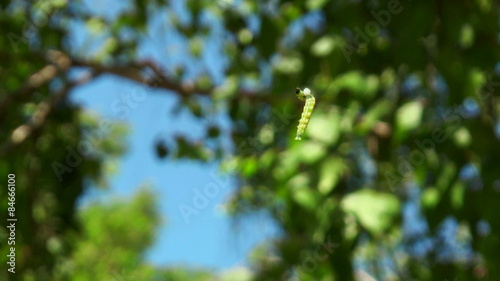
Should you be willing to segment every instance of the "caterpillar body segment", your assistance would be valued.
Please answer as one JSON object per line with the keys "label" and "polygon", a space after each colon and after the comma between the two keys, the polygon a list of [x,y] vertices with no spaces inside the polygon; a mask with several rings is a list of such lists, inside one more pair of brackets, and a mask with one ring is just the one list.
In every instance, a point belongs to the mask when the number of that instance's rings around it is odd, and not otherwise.
{"label": "caterpillar body segment", "polygon": [[299,100],[304,101],[305,101],[305,105],[302,113],[301,118],[297,127],[297,131],[296,135],[295,140],[300,140],[306,129],[308,124],[316,102],[314,97],[311,92],[308,88],[304,88],[304,90],[300,90],[300,88],[296,88],[296,94]]}

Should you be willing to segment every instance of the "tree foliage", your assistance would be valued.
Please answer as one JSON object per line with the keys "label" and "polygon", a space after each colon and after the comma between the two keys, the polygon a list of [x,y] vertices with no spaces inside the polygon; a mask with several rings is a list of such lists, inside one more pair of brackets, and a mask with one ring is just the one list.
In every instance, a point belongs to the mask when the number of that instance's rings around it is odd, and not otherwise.
{"label": "tree foliage", "polygon": [[[103,162],[108,155],[118,155],[124,150],[117,138],[96,138],[96,153],[80,153],[81,163],[72,166],[75,157],[67,147],[77,151],[86,131],[110,127],[97,123],[87,124],[79,107],[66,99],[74,88],[108,73],[177,95],[181,106],[202,120],[222,111],[232,123],[229,131],[214,123],[207,126],[206,138],[195,140],[175,135],[156,146],[160,157],[197,159],[203,162],[221,158],[228,170],[240,179],[238,189],[227,208],[233,214],[240,217],[260,209],[268,211],[285,234],[255,251],[253,262],[256,280],[353,280],[367,274],[382,280],[500,280],[500,224],[497,203],[500,199],[499,90],[498,2],[490,0],[464,1],[329,1],[319,0],[297,1],[158,1],[132,0],[112,14],[91,12],[83,1],[40,0],[29,6],[22,1],[1,2],[0,26],[4,35],[0,39],[2,85],[0,89],[1,175],[16,172],[17,186],[16,205],[19,227],[18,267],[27,275],[50,281],[56,264],[76,250],[66,246],[61,254],[49,246],[55,238],[67,243],[69,229],[74,228],[75,200],[83,193],[88,178],[101,182]],[[301,105],[294,96],[294,88],[308,86],[318,101],[302,142],[293,140]],[[155,35],[155,39],[178,37],[186,60],[179,60],[168,47],[160,58],[140,56],[140,44]],[[79,23],[89,33],[84,44],[78,44],[70,25]],[[219,73],[210,68],[211,58],[220,60]],[[7,206],[5,188],[1,189],[2,206]],[[234,148],[224,146],[229,137]],[[66,166],[53,168],[55,161]],[[4,229],[0,233],[3,238],[9,233]],[[62,168],[64,178],[57,177]]]}

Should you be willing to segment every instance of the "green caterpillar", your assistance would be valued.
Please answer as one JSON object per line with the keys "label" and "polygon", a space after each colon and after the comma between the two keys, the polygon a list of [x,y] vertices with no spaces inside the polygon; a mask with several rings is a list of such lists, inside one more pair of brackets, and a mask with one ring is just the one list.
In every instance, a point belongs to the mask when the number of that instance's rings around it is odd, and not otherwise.
{"label": "green caterpillar", "polygon": [[304,88],[304,91],[297,87],[296,92],[296,94],[299,100],[304,101],[305,101],[305,105],[302,113],[301,118],[297,127],[297,131],[296,135],[295,140],[300,140],[306,129],[308,124],[315,105],[315,99],[311,92],[308,88]]}

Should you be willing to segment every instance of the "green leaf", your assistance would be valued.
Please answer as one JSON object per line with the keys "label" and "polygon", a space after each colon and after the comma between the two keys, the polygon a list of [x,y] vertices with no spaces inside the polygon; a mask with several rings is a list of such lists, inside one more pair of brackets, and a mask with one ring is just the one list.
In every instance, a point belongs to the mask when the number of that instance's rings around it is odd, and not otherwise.
{"label": "green leaf", "polygon": [[311,53],[316,56],[321,57],[329,55],[333,50],[335,46],[335,40],[333,36],[323,36],[314,43],[311,48]]}
{"label": "green leaf", "polygon": [[249,269],[245,267],[234,267],[230,269],[222,272],[219,279],[221,281],[248,281],[252,280],[252,271]]}
{"label": "green leaf", "polygon": [[436,188],[431,187],[433,188],[428,188],[423,191],[421,200],[422,204],[423,207],[427,209],[431,209],[435,207],[439,201],[441,197],[441,192]]}
{"label": "green leaf", "polygon": [[299,145],[297,153],[298,157],[298,159],[303,161],[306,163],[313,163],[317,161],[325,155],[326,151],[324,145],[317,143],[310,142],[304,143],[300,142]]}
{"label": "green leaf", "polygon": [[310,177],[305,172],[300,174],[296,175],[289,181],[287,185],[291,193],[293,200],[299,205],[306,209],[311,210],[315,209],[317,207],[317,203],[316,196],[314,190],[309,188],[310,181]]}
{"label": "green leaf", "polygon": [[386,230],[389,229],[393,221],[398,214],[400,209],[400,204],[398,198],[392,194],[382,193],[367,189],[364,189],[348,195],[343,199],[342,204],[344,211],[353,214],[361,225],[374,235],[380,234]]}
{"label": "green leaf", "polygon": [[91,33],[96,35],[99,34],[100,34],[105,31],[104,30],[106,26],[103,20],[103,19],[95,17],[94,17],[90,19],[86,22],[87,27]]}
{"label": "green leaf", "polygon": [[330,89],[334,92],[339,92],[342,90],[350,91],[358,97],[364,99],[369,99],[373,97],[376,93],[378,89],[380,84],[381,84],[378,77],[374,75],[365,75],[358,71],[351,71],[337,77],[336,79],[332,81]]}
{"label": "green leaf", "polygon": [[223,84],[214,89],[212,95],[215,101],[216,100],[220,100],[227,99],[235,95],[238,88],[238,80],[237,76],[233,75],[227,77]]}
{"label": "green leaf", "polygon": [[317,202],[315,198],[314,192],[308,188],[302,187],[303,188],[298,188],[294,189],[292,193],[294,199],[299,205],[308,210],[313,210],[316,208],[316,204]]}
{"label": "green leaf", "polygon": [[256,161],[255,157],[248,157],[250,158],[246,158],[241,164],[241,171],[244,177],[252,177],[250,176],[254,175],[258,168],[257,163],[257,159]]}
{"label": "green leaf", "polygon": [[245,28],[245,29],[240,30],[238,34],[238,40],[239,40],[241,44],[246,45],[250,43],[251,43],[252,39],[253,39],[253,35],[249,29]]}
{"label": "green leaf", "polygon": [[464,198],[466,187],[464,182],[458,181],[453,185],[453,186],[451,190],[451,199],[450,197],[452,207],[457,210],[460,210],[463,206],[464,202]]}
{"label": "green leaf", "polygon": [[321,167],[320,174],[320,178],[319,182],[318,189],[320,193],[325,194],[329,193],[335,186],[346,168],[341,157],[331,157],[323,163]]}
{"label": "green leaf", "polygon": [[419,101],[413,101],[405,104],[401,106],[398,110],[396,114],[396,121],[397,135],[400,139],[404,138],[405,133],[414,129],[419,126],[422,118],[423,108],[423,103]]}
{"label": "green leaf", "polygon": [[320,9],[329,1],[325,0],[308,0],[306,3],[306,7],[310,10],[315,10]]}
{"label": "green leaf", "polygon": [[471,135],[469,131],[466,127],[462,127],[456,131],[453,136],[454,141],[457,145],[458,146],[463,148],[464,147],[468,147],[470,144],[472,139]]}
{"label": "green leaf", "polygon": [[441,192],[445,192],[448,187],[452,182],[454,179],[456,175],[457,170],[455,165],[452,163],[448,163],[442,167],[441,171],[438,177],[435,181],[436,182],[436,186],[440,191]]}
{"label": "green leaf", "polygon": [[201,57],[202,51],[204,47],[205,43],[203,39],[199,36],[195,36],[195,37],[190,38],[189,43],[189,47],[191,54],[195,57]]}
{"label": "green leaf", "polygon": [[296,56],[288,56],[284,57],[285,56],[278,58],[276,63],[274,63],[274,66],[275,70],[284,74],[292,74],[297,73],[301,71],[303,67],[303,61],[300,57]]}
{"label": "green leaf", "polygon": [[321,141],[328,144],[335,144],[338,140],[340,136],[340,126],[341,118],[340,113],[336,110],[331,110],[326,114],[323,113],[318,111],[312,113],[310,123],[306,131],[306,137],[308,133],[310,137]]}
{"label": "green leaf", "polygon": [[386,99],[382,99],[373,105],[371,107],[367,113],[363,117],[359,124],[356,125],[356,130],[361,134],[365,134],[372,130],[375,125],[382,117],[390,112],[392,107],[392,102]]}
{"label": "green leaf", "polygon": [[463,48],[467,48],[471,47],[474,41],[474,31],[473,27],[469,24],[464,24],[462,27],[461,31],[460,40],[460,44]]}

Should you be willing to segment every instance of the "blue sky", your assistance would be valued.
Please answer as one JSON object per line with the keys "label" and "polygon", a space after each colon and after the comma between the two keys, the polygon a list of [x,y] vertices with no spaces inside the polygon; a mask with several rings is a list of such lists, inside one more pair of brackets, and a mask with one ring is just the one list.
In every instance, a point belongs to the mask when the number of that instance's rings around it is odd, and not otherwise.
{"label": "blue sky", "polygon": [[[123,121],[129,124],[131,132],[128,138],[128,153],[120,160],[119,172],[110,178],[111,191],[107,192],[95,192],[88,195],[85,200],[92,200],[103,196],[118,195],[130,195],[141,185],[147,183],[152,184],[159,197],[160,211],[166,222],[158,233],[157,241],[146,258],[156,264],[170,264],[185,263],[213,267],[219,269],[228,268],[243,261],[250,249],[265,238],[274,235],[276,231],[271,222],[264,216],[249,218],[237,232],[232,226],[232,220],[222,212],[220,207],[235,187],[234,181],[230,180],[214,198],[209,198],[209,204],[196,215],[189,217],[189,223],[185,220],[179,208],[180,204],[192,205],[195,189],[202,190],[208,184],[215,181],[211,175],[215,175],[224,180],[231,176],[218,173],[218,163],[204,164],[192,161],[183,161],[159,160],[155,153],[154,144],[160,138],[167,138],[174,132],[185,132],[195,136],[201,129],[202,125],[185,111],[175,118],[169,113],[176,102],[176,94],[155,90],[147,93],[147,97],[136,106]],[[71,96],[72,100],[99,114],[104,118],[119,121],[120,119],[110,105],[138,85],[123,79],[109,76],[97,80],[76,90]]]}
{"label": "blue sky", "polygon": [[[160,210],[165,222],[158,233],[156,242],[147,255],[147,260],[157,265],[173,265],[180,264],[209,267],[220,270],[243,264],[249,251],[258,243],[269,237],[277,235],[278,231],[272,222],[264,215],[257,215],[246,219],[235,227],[233,220],[222,212],[221,206],[236,187],[234,179],[229,175],[219,174],[218,163],[205,164],[185,160],[181,161],[161,160],[156,156],[154,145],[158,140],[167,139],[178,133],[194,138],[201,137],[207,122],[194,118],[187,110],[173,116],[172,111],[179,103],[176,94],[168,91],[147,89],[140,85],[124,79],[109,75],[98,78],[94,81],[75,90],[70,97],[73,101],[98,114],[103,118],[128,123],[131,129],[127,141],[129,150],[120,160],[119,171],[110,177],[111,190],[104,192],[92,192],[86,195],[83,201],[106,198],[117,195],[122,196],[132,195],[137,188],[144,184],[151,184],[158,195]],[[140,45],[139,55],[144,58],[153,58],[163,64],[177,64],[187,61],[185,43],[169,30],[168,25],[161,24],[169,18],[164,14],[153,19],[148,33],[156,35],[147,37]],[[205,54],[201,62],[193,62],[188,75],[195,76],[200,69],[205,68],[215,80],[221,82],[223,65],[222,53],[217,48],[218,41],[214,40],[204,50]],[[200,210],[199,214],[190,217],[189,224],[183,217],[180,208],[181,204],[191,205],[196,193],[217,181],[219,177],[228,180],[214,197],[208,199],[208,205]],[[134,102],[125,115],[114,107],[121,99],[135,91],[147,94]],[[81,24],[76,24],[72,26],[73,35],[72,44],[76,47],[87,40],[89,35]],[[229,120],[222,111],[211,120],[229,129]],[[98,4],[89,0],[87,5],[96,9],[100,7],[112,14],[114,9],[105,9],[113,4],[109,1]]]}

